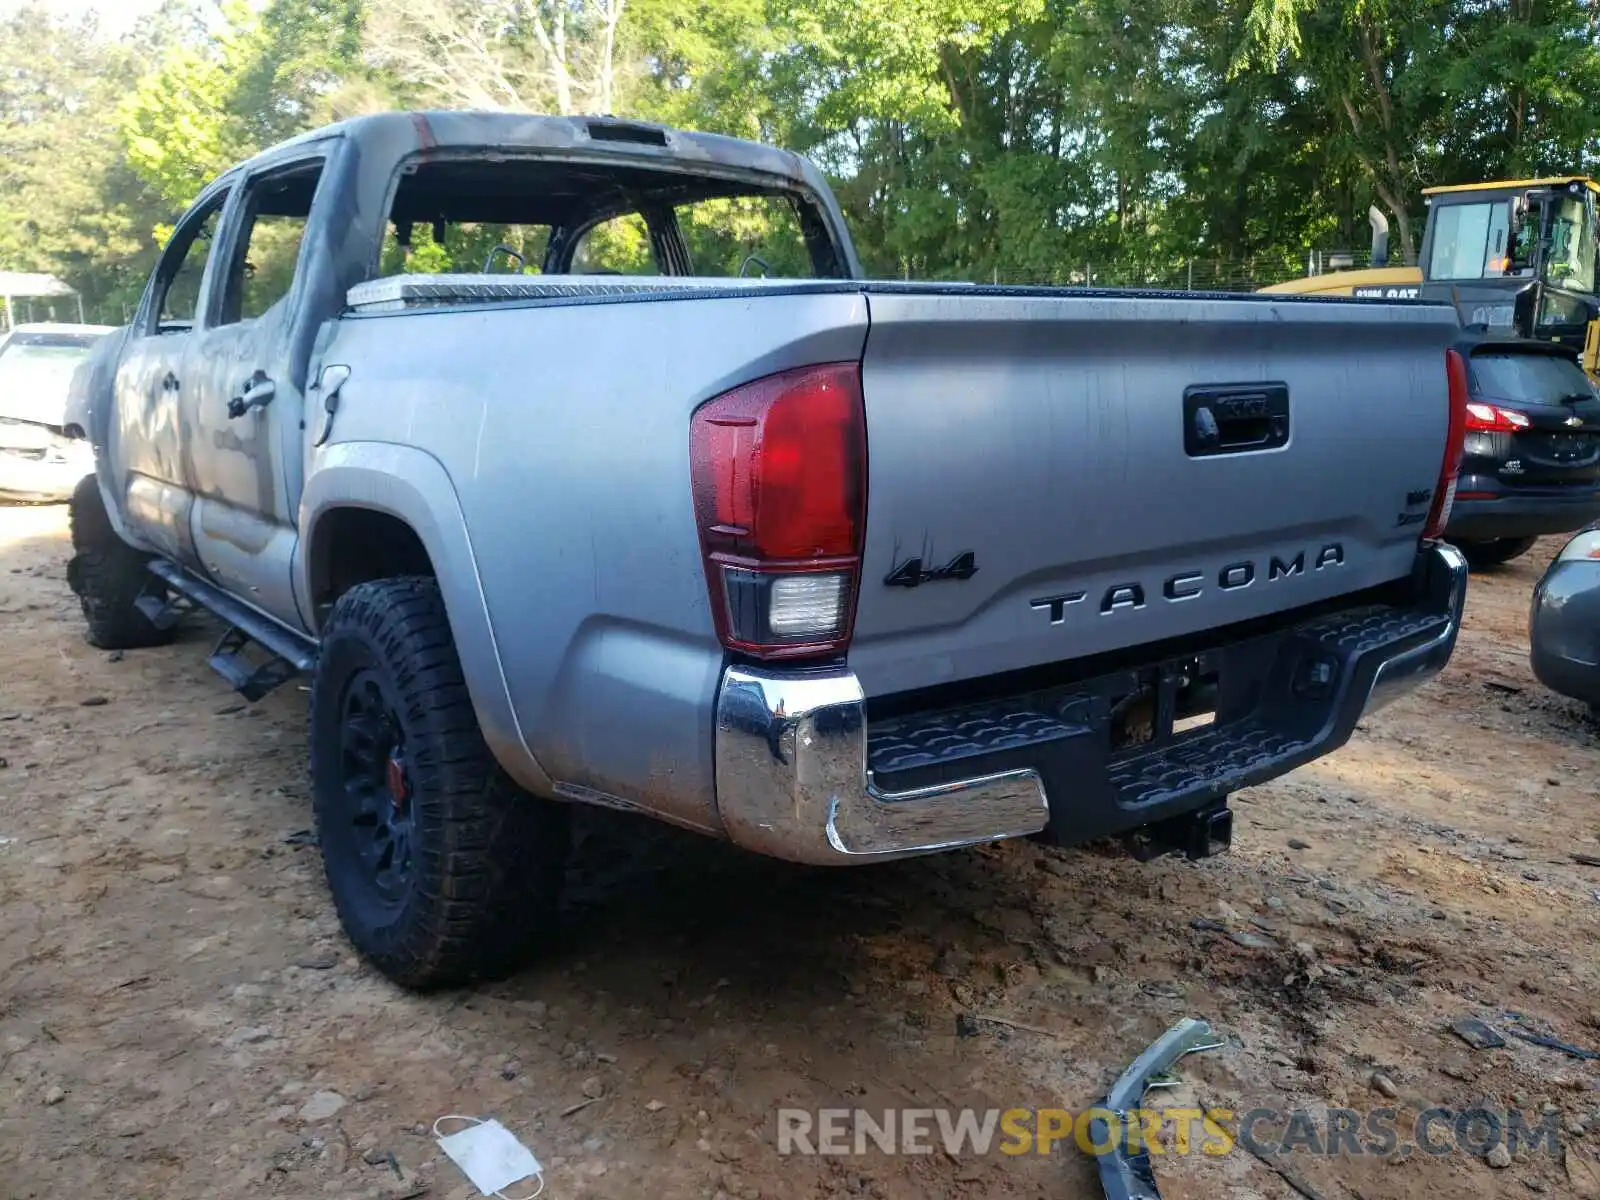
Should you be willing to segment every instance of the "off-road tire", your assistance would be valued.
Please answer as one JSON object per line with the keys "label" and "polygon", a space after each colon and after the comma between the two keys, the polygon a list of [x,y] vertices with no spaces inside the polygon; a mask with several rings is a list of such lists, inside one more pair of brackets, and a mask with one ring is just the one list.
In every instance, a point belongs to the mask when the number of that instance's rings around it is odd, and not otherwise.
{"label": "off-road tire", "polygon": [[1526,553],[1537,541],[1537,537],[1503,538],[1484,541],[1463,541],[1456,544],[1466,558],[1470,567],[1474,569],[1482,569],[1500,566]]}
{"label": "off-road tire", "polygon": [[[436,581],[427,577],[404,577],[359,584],[340,597],[324,630],[318,666],[311,690],[309,737],[312,792],[323,862],[336,908],[350,942],[384,975],[407,989],[424,990],[507,976],[520,967],[554,934],[570,839],[568,806],[521,791],[495,762],[477,723]],[[371,865],[362,861],[361,838],[371,836],[359,822],[361,775],[348,715],[355,689],[380,690],[397,748],[388,758],[401,781],[390,822],[403,810],[410,868],[402,882],[379,885]]]}
{"label": "off-road tire", "polygon": [[135,607],[135,600],[144,593],[165,597],[164,585],[146,569],[150,556],[129,546],[116,532],[105,510],[96,478],[90,475],[80,482],[69,501],[70,534],[74,552],[67,569],[68,584],[78,597],[87,626],[85,637],[89,645],[108,650],[125,650],[162,645],[172,640],[173,630],[159,628]]}

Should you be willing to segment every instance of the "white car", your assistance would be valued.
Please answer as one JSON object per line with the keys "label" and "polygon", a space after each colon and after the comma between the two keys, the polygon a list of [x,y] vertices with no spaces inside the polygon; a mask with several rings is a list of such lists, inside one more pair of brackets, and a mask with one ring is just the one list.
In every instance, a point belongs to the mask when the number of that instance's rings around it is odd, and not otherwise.
{"label": "white car", "polygon": [[93,472],[92,448],[85,439],[65,436],[65,412],[72,375],[111,326],[71,324],[21,324],[0,337],[0,501],[58,502],[67,500],[80,480]]}

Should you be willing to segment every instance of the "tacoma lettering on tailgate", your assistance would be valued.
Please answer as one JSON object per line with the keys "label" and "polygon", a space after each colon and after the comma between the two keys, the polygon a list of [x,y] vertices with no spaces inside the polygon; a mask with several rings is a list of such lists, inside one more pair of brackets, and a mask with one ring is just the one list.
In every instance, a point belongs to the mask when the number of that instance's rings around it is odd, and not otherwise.
{"label": "tacoma lettering on tailgate", "polygon": [[[1173,603],[1194,599],[1211,587],[1224,591],[1236,591],[1249,587],[1259,578],[1271,583],[1307,573],[1309,551],[1303,550],[1289,559],[1273,555],[1264,563],[1243,560],[1225,565],[1212,578],[1202,571],[1185,571],[1169,576],[1158,585],[1148,589],[1142,580],[1119,583],[1106,587],[1097,608],[1102,616],[1124,609],[1143,609],[1149,596]],[[1086,601],[1089,595],[1083,590],[1032,599],[1029,607],[1047,612],[1051,625],[1065,622],[1068,608]],[[1344,565],[1345,557],[1342,542],[1324,544],[1310,559],[1309,570],[1319,571]]]}

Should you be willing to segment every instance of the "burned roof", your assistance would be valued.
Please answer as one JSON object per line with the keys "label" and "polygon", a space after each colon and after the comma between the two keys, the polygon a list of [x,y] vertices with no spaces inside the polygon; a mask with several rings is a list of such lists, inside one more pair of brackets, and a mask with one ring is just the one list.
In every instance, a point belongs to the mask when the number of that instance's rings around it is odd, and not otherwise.
{"label": "burned roof", "polygon": [[409,140],[421,151],[505,152],[509,156],[538,152],[631,159],[660,167],[677,162],[766,174],[811,187],[821,182],[814,168],[797,155],[778,148],[721,135],[681,131],[654,124],[592,116],[560,117],[499,112],[411,111],[361,116],[305,133],[262,152],[241,168],[247,170],[284,156],[300,145],[333,137],[375,147]]}

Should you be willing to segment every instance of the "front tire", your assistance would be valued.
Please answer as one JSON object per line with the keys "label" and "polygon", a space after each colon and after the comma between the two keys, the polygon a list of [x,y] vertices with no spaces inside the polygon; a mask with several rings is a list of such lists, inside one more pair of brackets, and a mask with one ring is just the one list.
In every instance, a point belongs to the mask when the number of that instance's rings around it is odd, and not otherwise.
{"label": "front tire", "polygon": [[341,596],[326,627],[311,693],[309,742],[313,800],[326,876],[343,926],[355,947],[387,977],[405,987],[422,990],[505,976],[517,969],[554,931],[570,836],[567,806],[521,792],[495,762],[478,727],[437,585],[431,578],[409,577],[360,584]]}
{"label": "front tire", "polygon": [[157,627],[134,604],[142,593],[165,597],[165,587],[147,568],[150,556],[134,549],[120,538],[107,515],[95,475],[81,480],[69,501],[70,533],[74,554],[67,567],[68,584],[79,599],[87,627],[85,637],[90,645],[107,650],[136,649],[166,644],[173,636],[173,630]]}
{"label": "front tire", "polygon": [[1472,569],[1490,568],[1502,565],[1526,553],[1537,541],[1536,537],[1502,538],[1483,541],[1464,541],[1456,543]]}

